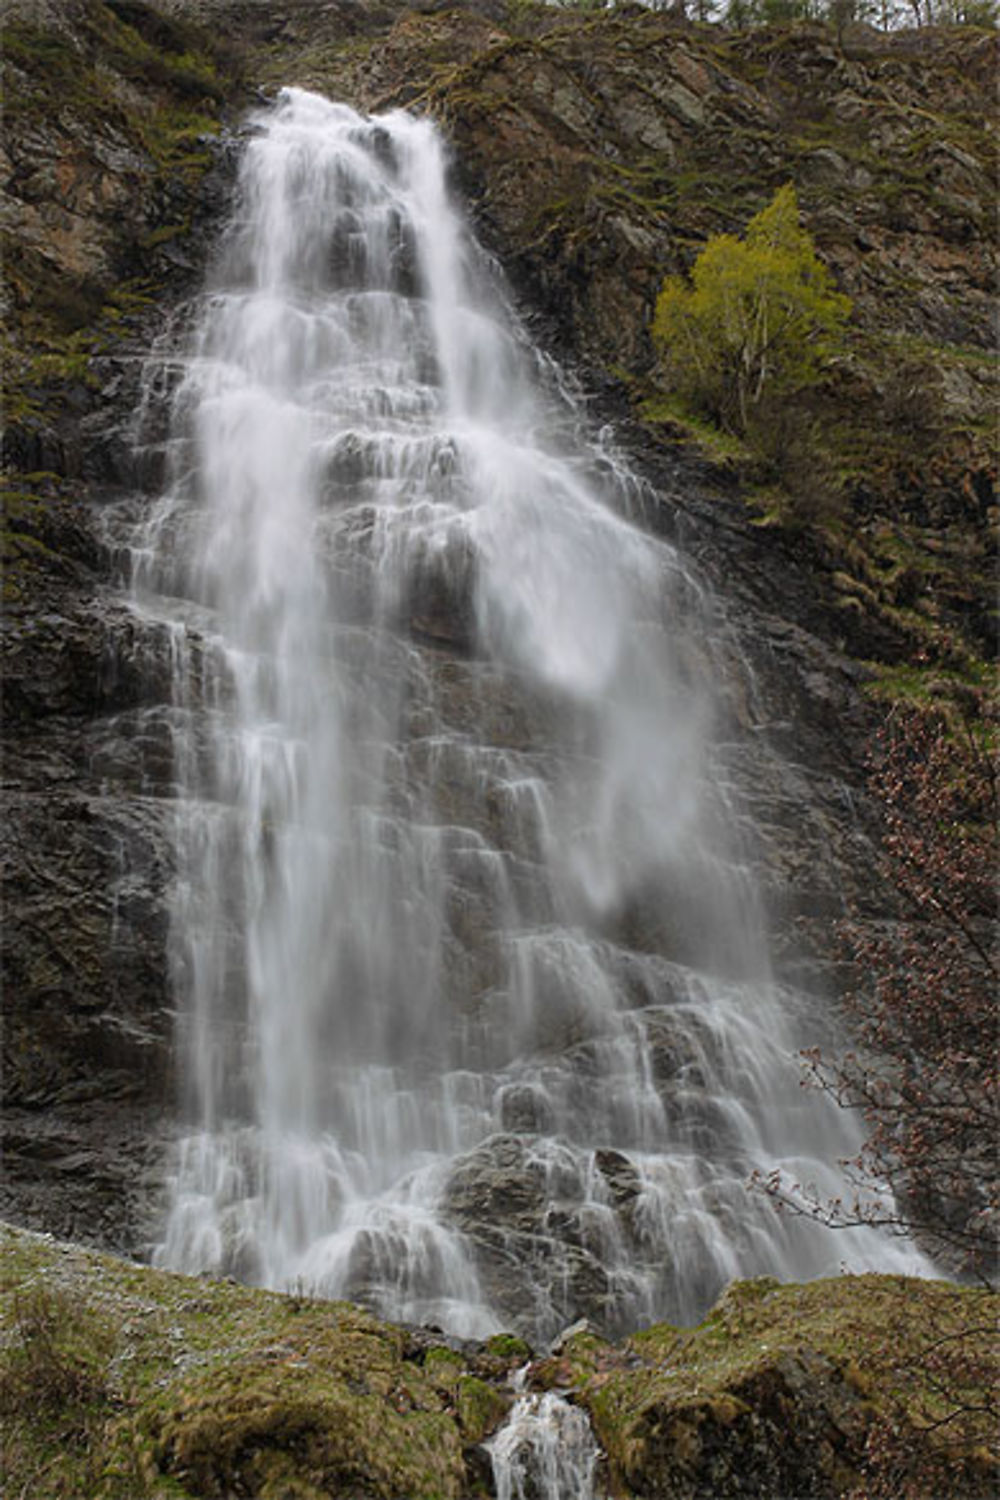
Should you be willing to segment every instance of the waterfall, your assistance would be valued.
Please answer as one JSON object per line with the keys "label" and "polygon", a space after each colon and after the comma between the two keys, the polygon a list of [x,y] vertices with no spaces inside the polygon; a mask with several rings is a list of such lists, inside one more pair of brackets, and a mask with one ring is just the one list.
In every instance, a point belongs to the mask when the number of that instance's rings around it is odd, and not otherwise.
{"label": "waterfall", "polygon": [[570,1404],[559,1393],[547,1392],[540,1395],[521,1396],[515,1404],[506,1423],[487,1444],[495,1479],[497,1500],[596,1500],[595,1477],[600,1454],[584,1411]]}
{"label": "waterfall", "polygon": [[780,1215],[745,1189],[751,1169],[779,1167],[832,1193],[840,1184],[829,1164],[857,1149],[854,1125],[825,1099],[801,1094],[795,1052],[811,1035],[798,998],[773,980],[713,687],[733,646],[718,606],[675,549],[635,525],[641,490],[614,452],[590,435],[579,409],[508,307],[501,278],[448,200],[442,142],[431,123],[398,112],[376,120],[292,88],[255,119],[245,147],[235,210],[173,391],[168,485],[136,545],[136,606],[168,632],[172,651],[177,876],[170,937],[184,1101],[157,1264],[363,1300],[387,1315],[477,1336],[504,1325],[546,1338],[581,1314],[613,1332],[657,1316],[693,1320],[731,1276],[765,1272],[801,1278],[850,1266],[913,1269],[914,1256],[864,1230],[833,1233]]}

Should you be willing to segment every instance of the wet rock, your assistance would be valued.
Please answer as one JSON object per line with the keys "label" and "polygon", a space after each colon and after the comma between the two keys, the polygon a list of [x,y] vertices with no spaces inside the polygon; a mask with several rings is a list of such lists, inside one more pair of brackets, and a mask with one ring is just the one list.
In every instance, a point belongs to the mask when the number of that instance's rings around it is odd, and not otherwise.
{"label": "wet rock", "polygon": [[165,1093],[171,1025],[164,1002],[166,985],[167,883],[171,860],[167,808],[153,799],[83,796],[73,784],[34,780],[32,785],[7,798],[6,831],[1,853],[9,897],[8,912],[18,918],[5,929],[5,1104],[51,1108],[68,1098],[99,1098],[110,1093],[140,1097]]}
{"label": "wet rock", "polygon": [[470,1228],[480,1223],[529,1230],[537,1225],[545,1202],[543,1189],[544,1173],[541,1163],[532,1163],[528,1149],[520,1139],[512,1136],[495,1136],[460,1161],[451,1173],[444,1202],[449,1215],[461,1228]]}
{"label": "wet rock", "polygon": [[872,1414],[864,1394],[848,1381],[838,1363],[807,1347],[775,1357],[761,1372],[710,1398],[691,1397],[668,1411],[647,1412],[637,1437],[643,1456],[631,1465],[630,1481],[652,1483],[651,1493],[676,1497],[755,1495],[838,1496],[853,1467],[859,1464]]}
{"label": "wet rock", "polygon": [[600,1149],[595,1152],[595,1164],[605,1181],[615,1205],[620,1209],[630,1207],[642,1190],[642,1183],[640,1175],[634,1163],[623,1153],[608,1149]]}
{"label": "wet rock", "polygon": [[504,1130],[519,1134],[545,1134],[552,1129],[554,1118],[551,1105],[541,1090],[533,1085],[513,1084],[501,1088],[499,1099],[500,1118]]}
{"label": "wet rock", "polygon": [[584,1336],[596,1339],[601,1337],[599,1332],[586,1318],[577,1321],[560,1332],[552,1342],[550,1346],[550,1355],[561,1355],[572,1342],[580,1336]]}
{"label": "wet rock", "polygon": [[588,1243],[588,1231],[581,1209],[585,1190],[579,1167],[567,1154],[539,1147],[536,1138],[498,1134],[455,1162],[441,1205],[448,1221],[461,1230],[473,1254],[488,1300],[515,1331],[552,1337],[570,1321],[583,1315],[602,1327],[615,1326],[615,1288],[598,1251]]}
{"label": "wet rock", "polygon": [[129,1097],[136,1079],[123,1072],[117,1081],[107,1072],[104,1077],[104,1092],[98,1097],[75,1097],[71,1090],[39,1107],[26,1107],[7,1100],[0,1122],[0,1143],[4,1164],[0,1192],[0,1216],[78,1243],[116,1249],[124,1255],[146,1250],[155,1236],[161,1149],[158,1138],[164,1116],[162,1108],[141,1097]]}

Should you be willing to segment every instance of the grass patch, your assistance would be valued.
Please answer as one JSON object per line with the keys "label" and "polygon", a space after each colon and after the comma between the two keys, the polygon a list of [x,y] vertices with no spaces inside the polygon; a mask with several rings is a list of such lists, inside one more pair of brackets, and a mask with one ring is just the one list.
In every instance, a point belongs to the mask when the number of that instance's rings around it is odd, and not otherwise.
{"label": "grass patch", "polygon": [[108,1365],[115,1344],[111,1324],[87,1309],[80,1312],[67,1292],[35,1281],[18,1289],[12,1300],[9,1340],[0,1369],[0,1399],[9,1413],[22,1419],[39,1411],[57,1416],[64,1422],[108,1398]]}
{"label": "grass patch", "polygon": [[652,425],[671,428],[671,435],[696,446],[713,462],[723,465],[744,465],[753,463],[754,457],[748,445],[741,439],[719,428],[695,412],[679,396],[667,394],[648,398],[640,404],[640,414],[643,421]]}

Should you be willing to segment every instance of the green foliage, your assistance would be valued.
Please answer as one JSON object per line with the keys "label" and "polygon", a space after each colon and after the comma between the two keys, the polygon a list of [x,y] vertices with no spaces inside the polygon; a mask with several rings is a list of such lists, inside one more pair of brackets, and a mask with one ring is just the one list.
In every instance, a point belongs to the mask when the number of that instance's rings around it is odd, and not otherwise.
{"label": "green foliage", "polygon": [[833,290],[830,275],[816,255],[810,236],[801,226],[794,186],[786,183],[767,207],[752,219],[742,240],[726,233],[710,239],[694,265],[690,285],[680,277],[667,277],[657,302],[653,334],[667,384],[700,412],[730,431],[744,435],[750,432],[753,413],[766,395],[773,397],[803,390],[820,379],[826,362],[839,347],[841,333],[850,311],[849,299]]}

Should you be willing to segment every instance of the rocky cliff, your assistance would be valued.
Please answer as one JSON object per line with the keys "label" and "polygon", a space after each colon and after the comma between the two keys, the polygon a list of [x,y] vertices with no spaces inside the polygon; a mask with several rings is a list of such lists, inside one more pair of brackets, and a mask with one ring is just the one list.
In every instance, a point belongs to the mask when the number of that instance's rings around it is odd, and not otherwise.
{"label": "rocky cliff", "polygon": [[129,1203],[137,1196],[150,1107],[163,1098],[168,1062],[163,884],[167,867],[166,806],[107,760],[136,707],[165,690],[157,643],[140,640],[120,597],[120,572],[101,535],[101,504],[134,482],[129,427],[140,399],[142,360],[170,307],[203,271],[206,241],[200,230],[221,200],[212,187],[224,86],[204,37],[139,6],[140,30],[129,6],[73,5],[19,8],[5,18],[4,263],[5,512],[3,528],[5,809],[5,1101],[10,1129],[5,1148],[5,1190],[29,1220],[54,1216],[65,1233],[131,1239]]}
{"label": "rocky cliff", "polygon": [[[542,340],[577,371],[598,420],[609,420],[657,495],[648,525],[677,538],[723,592],[741,645],[722,696],[749,746],[743,792],[762,832],[757,857],[779,962],[807,984],[829,991],[830,925],[849,894],[877,913],[867,829],[855,795],[874,693],[959,695],[982,684],[993,647],[991,415],[996,367],[990,326],[995,175],[987,125],[996,40],[973,31],[883,37],[859,29],[840,44],[820,29],[732,35],[637,10],[596,17],[522,5],[283,4],[17,0],[5,8],[4,446],[5,1026],[3,1201],[9,1215],[66,1235],[135,1251],[144,1245],[172,1092],[166,891],[171,872],[169,732],[149,709],[168,702],[169,640],[143,628],[124,602],[122,564],[108,540],[108,507],[139,504],[156,486],[164,392],[144,384],[144,357],[203,276],[227,199],[243,111],[257,93],[294,81],[373,109],[402,104],[434,112],[454,145],[454,180]],[[804,461],[776,476],[746,452],[727,450],[662,405],[647,328],[662,274],[687,267],[708,234],[737,229],[789,178],[797,183],[808,229],[856,308],[849,349],[817,399]],[[140,422],[146,444],[140,465],[132,442]]]}

